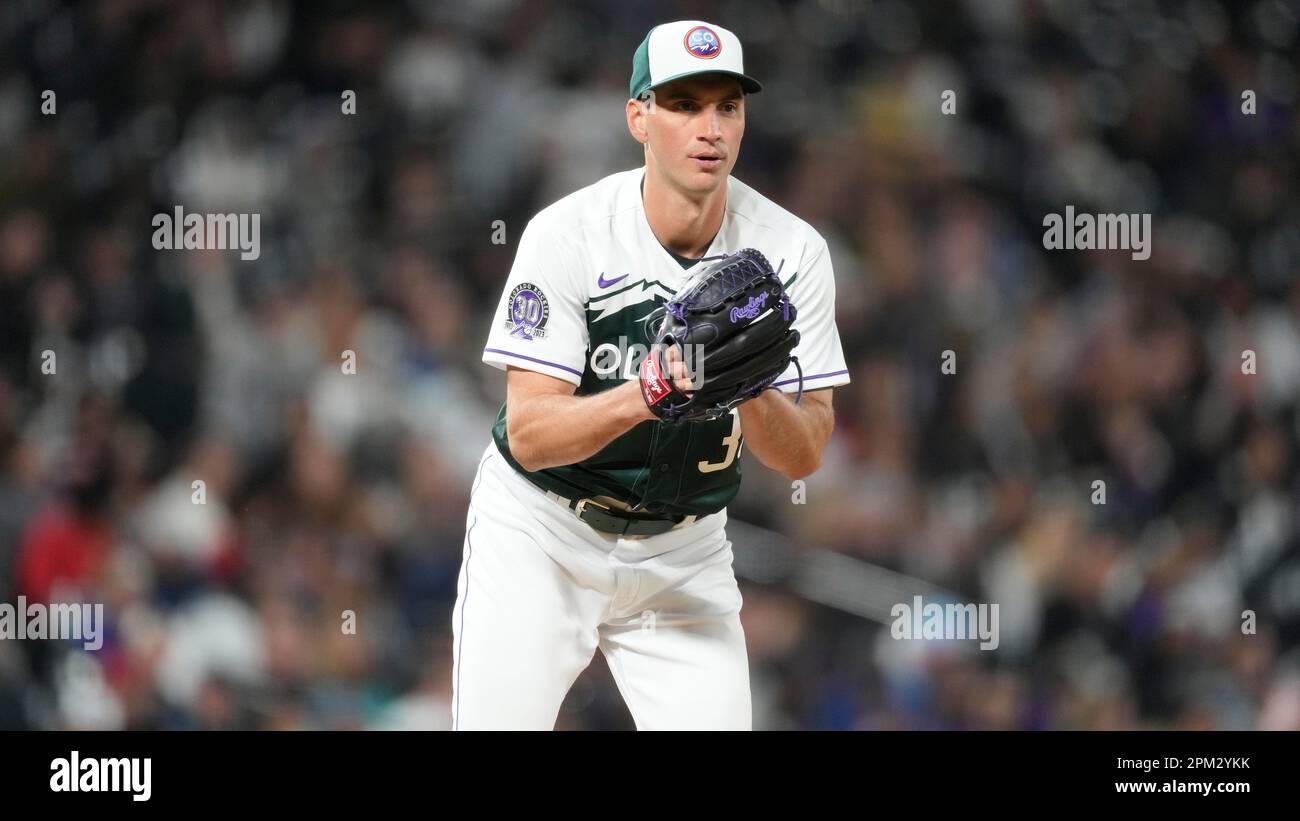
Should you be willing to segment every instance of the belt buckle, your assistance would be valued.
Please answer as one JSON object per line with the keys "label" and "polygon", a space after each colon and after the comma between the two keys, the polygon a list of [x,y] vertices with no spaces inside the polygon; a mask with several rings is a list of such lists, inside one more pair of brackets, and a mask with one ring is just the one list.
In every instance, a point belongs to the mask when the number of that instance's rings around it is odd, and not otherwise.
{"label": "belt buckle", "polygon": [[606,511],[612,509],[607,505],[605,505],[588,498],[579,500],[574,509],[576,516],[581,519],[585,506],[589,503]]}

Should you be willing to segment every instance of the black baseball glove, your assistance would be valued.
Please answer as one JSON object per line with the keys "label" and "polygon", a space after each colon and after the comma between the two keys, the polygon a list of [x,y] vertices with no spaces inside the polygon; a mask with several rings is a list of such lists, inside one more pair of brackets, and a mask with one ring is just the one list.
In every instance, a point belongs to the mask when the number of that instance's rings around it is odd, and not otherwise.
{"label": "black baseball glove", "polygon": [[[791,327],[797,314],[779,278],[761,252],[748,248],[720,258],[689,277],[674,297],[647,320],[653,343],[640,368],[640,383],[647,406],[659,419],[674,423],[719,418],[735,406],[762,393],[794,361],[802,382],[801,367],[791,353],[799,341],[799,333]],[[665,354],[670,346],[680,346],[695,389],[686,394],[674,387]]]}

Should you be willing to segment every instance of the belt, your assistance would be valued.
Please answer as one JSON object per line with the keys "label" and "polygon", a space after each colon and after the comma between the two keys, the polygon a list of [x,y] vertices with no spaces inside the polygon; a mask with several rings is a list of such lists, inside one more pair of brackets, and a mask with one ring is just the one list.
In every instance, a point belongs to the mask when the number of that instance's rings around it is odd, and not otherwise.
{"label": "belt", "polygon": [[544,491],[547,496],[574,511],[578,518],[599,532],[625,536],[654,536],[694,523],[699,518],[695,515],[685,516],[658,516],[650,514],[639,514],[612,507],[589,498],[577,499],[568,499],[550,491]]}

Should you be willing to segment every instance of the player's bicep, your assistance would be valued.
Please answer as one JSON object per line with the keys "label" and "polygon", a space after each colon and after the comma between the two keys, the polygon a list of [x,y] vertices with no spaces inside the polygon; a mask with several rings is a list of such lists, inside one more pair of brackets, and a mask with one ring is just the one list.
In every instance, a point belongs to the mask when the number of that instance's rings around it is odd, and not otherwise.
{"label": "player's bicep", "polygon": [[829,409],[833,406],[832,394],[834,389],[820,389],[805,392],[799,402],[809,401],[819,405],[823,408]]}
{"label": "player's bicep", "polygon": [[566,380],[538,372],[507,365],[507,402],[508,406],[513,402],[523,401],[536,396],[549,394],[560,395],[574,395],[577,386]]}
{"label": "player's bicep", "polygon": [[530,370],[507,366],[507,395],[506,400],[507,436],[518,442],[517,432],[531,423],[538,410],[535,403],[529,401],[538,397],[550,395],[569,396],[575,392],[577,386],[567,380]]}
{"label": "player's bicep", "polygon": [[815,418],[819,436],[823,443],[828,440],[834,428],[833,387],[805,392],[800,400],[800,404],[809,403],[809,409],[816,409]]}
{"label": "player's bicep", "polygon": [[512,456],[528,471],[541,469],[541,465],[535,461],[540,449],[545,450],[547,441],[554,441],[557,434],[563,435],[564,423],[559,428],[555,423],[557,409],[555,401],[545,401],[551,397],[571,396],[577,387],[567,380],[530,370],[507,366],[506,433]]}

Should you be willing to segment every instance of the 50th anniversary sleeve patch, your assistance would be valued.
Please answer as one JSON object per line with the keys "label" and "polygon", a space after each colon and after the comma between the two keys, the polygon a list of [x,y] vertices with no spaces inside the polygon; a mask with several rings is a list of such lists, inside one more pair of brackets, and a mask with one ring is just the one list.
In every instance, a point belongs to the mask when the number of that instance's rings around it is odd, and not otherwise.
{"label": "50th anniversary sleeve patch", "polygon": [[535,338],[546,338],[546,326],[549,316],[549,304],[544,292],[537,286],[531,283],[521,283],[513,289],[508,300],[505,327],[511,334],[527,341]]}

